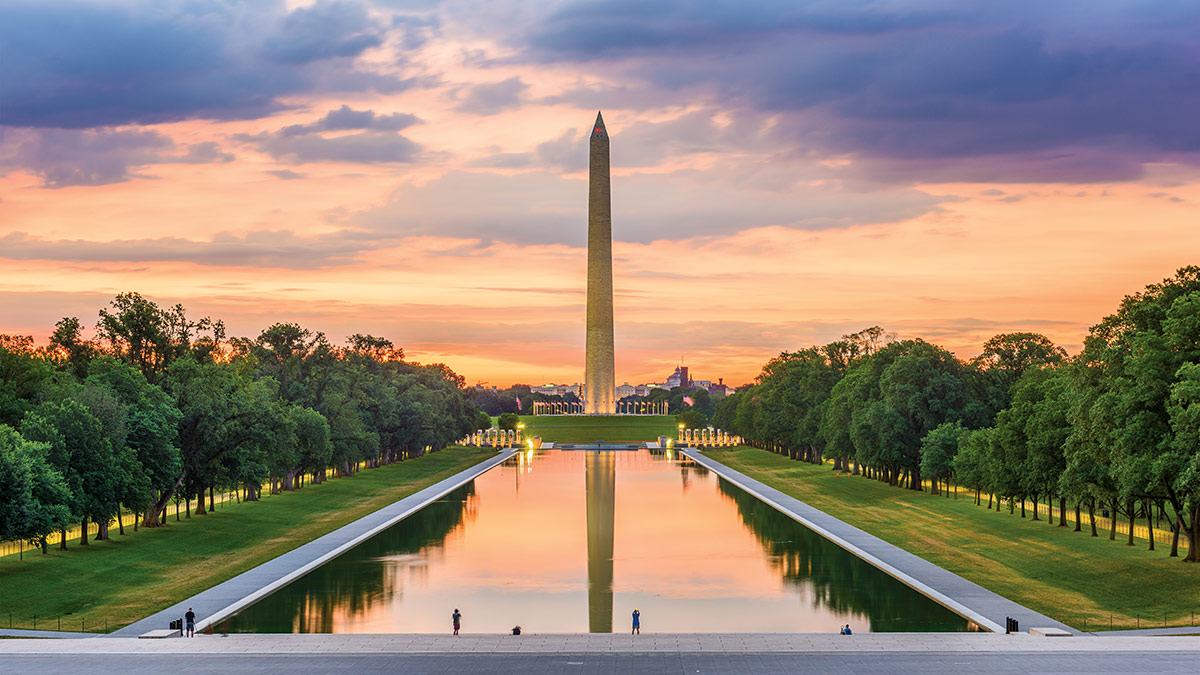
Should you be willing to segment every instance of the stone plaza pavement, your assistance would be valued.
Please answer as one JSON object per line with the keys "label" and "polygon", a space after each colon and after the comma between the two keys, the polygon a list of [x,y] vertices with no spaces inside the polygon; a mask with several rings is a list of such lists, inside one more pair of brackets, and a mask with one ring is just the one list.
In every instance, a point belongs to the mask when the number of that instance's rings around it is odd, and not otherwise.
{"label": "stone plaza pavement", "polygon": [[1056,628],[1078,635],[1080,631],[1001,596],[799,500],[728,467],[689,447],[682,452],[694,461],[897,579],[992,632],[1003,633],[1006,617],[1017,618],[1021,632],[1037,627]]}
{"label": "stone plaza pavement", "polygon": [[506,449],[480,463],[400,500],[200,593],[110,634],[114,637],[135,637],[152,630],[167,629],[173,619],[182,619],[189,606],[197,615],[196,629],[200,630],[224,618],[389,527],[514,455],[516,450]]}
{"label": "stone plaza pavement", "polygon": [[1090,635],[1067,637],[1037,637],[1026,634],[949,633],[871,633],[849,636],[830,634],[744,634],[527,634],[519,636],[488,634],[265,634],[198,635],[192,639],[95,638],[42,640],[0,639],[0,659],[21,654],[66,655],[158,655],[383,654],[631,654],[656,653],[1062,653],[1086,652],[1129,653],[1185,652],[1200,655],[1200,636],[1147,637]]}
{"label": "stone plaza pavement", "polygon": [[1052,638],[982,633],[940,634],[877,633],[851,636],[800,634],[673,634],[636,636],[601,634],[541,635],[238,635],[152,640],[122,639],[0,640],[0,672],[78,673],[247,672],[295,675],[303,673],[626,673],[734,673],[820,672],[877,675],[884,673],[1195,673],[1200,662],[1200,637],[1072,637]]}

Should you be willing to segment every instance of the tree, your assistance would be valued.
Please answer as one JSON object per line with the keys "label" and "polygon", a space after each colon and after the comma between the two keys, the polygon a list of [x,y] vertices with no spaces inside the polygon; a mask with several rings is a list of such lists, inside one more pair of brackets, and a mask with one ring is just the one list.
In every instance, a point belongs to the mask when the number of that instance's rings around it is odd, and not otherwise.
{"label": "tree", "polygon": [[77,378],[82,378],[86,377],[89,364],[96,356],[98,352],[97,346],[94,342],[84,339],[82,335],[82,326],[77,317],[65,317],[56,324],[56,329],[50,338],[49,352],[51,359]]}
{"label": "tree", "polygon": [[206,317],[198,322],[189,321],[181,304],[165,310],[136,293],[121,293],[110,302],[113,312],[101,308],[96,328],[100,342],[106,344],[109,355],[133,365],[152,383],[159,383],[171,363],[177,359],[190,354],[199,361],[210,361],[225,337],[224,324]]}
{"label": "tree", "polygon": [[497,425],[500,429],[509,430],[515,430],[520,420],[519,416],[514,413],[502,413],[498,418]]}
{"label": "tree", "polygon": [[72,514],[68,505],[71,495],[61,475],[51,466],[46,457],[48,446],[27,440],[11,427],[0,424],[0,541],[41,541],[53,531],[65,527]]}
{"label": "tree", "polygon": [[1182,504],[1186,516],[1179,514],[1181,529],[1187,532],[1189,549],[1188,559],[1195,561],[1195,553],[1200,547],[1200,460],[1200,363],[1191,363],[1182,365],[1177,372],[1177,381],[1171,387],[1168,411],[1171,428],[1171,443],[1158,461],[1163,465],[1162,473],[1175,476],[1169,488],[1174,499]]}
{"label": "tree", "polygon": [[0,335],[0,424],[18,425],[26,412],[36,404],[36,397],[43,387],[53,374],[53,367],[34,353],[32,337]]}
{"label": "tree", "polygon": [[938,482],[943,481],[948,484],[954,472],[954,458],[958,451],[961,440],[967,429],[958,421],[942,423],[933,429],[921,441],[921,474],[933,480],[933,494],[938,494]]}
{"label": "tree", "polygon": [[[69,504],[72,515],[82,520],[81,546],[88,543],[87,522],[106,522],[119,512],[119,500],[124,477],[109,439],[101,422],[82,404],[70,397],[61,401],[46,401],[27,414],[22,423],[21,432],[26,439],[48,444],[48,460],[63,477],[71,493]],[[66,549],[65,531],[60,548]]]}
{"label": "tree", "polygon": [[708,426],[708,420],[703,414],[696,410],[689,409],[681,412],[675,416],[676,422],[684,424],[686,429],[696,429],[703,428]]}
{"label": "tree", "polygon": [[1188,562],[1200,562],[1200,543],[1196,521],[1200,492],[1191,491],[1189,455],[1179,452],[1176,440],[1177,429],[1187,432],[1186,424],[1181,427],[1173,423],[1172,410],[1186,417],[1188,386],[1179,380],[1192,372],[1184,366],[1200,362],[1200,267],[1181,268],[1175,276],[1124,299],[1116,312],[1091,329],[1079,362],[1098,390],[1094,404],[1081,421],[1088,426],[1092,440],[1111,456],[1110,468],[1121,503],[1130,504],[1136,499],[1161,494],[1172,507],[1176,527],[1189,534]]}

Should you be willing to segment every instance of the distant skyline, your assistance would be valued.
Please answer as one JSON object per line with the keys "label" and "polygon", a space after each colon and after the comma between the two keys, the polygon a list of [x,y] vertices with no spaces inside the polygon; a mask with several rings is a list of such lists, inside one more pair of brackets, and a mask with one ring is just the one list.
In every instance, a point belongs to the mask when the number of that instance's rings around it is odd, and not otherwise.
{"label": "distant skyline", "polygon": [[340,343],[352,332],[387,336],[419,362],[444,362],[472,383],[583,382],[588,132],[600,108],[611,136],[616,382],[652,381],[681,360],[738,386],[752,379],[766,359],[873,325],[941,344],[967,359],[998,332],[1037,331],[1075,352],[1090,326],[1115,310],[1122,297],[1200,261],[1200,87],[1200,5],[1185,2],[993,3],[866,1],[537,2],[122,0],[7,1],[0,6],[0,332],[47,337],[62,316],[78,316],[87,327],[113,296],[126,290],[226,321],[230,335],[254,336],[273,322],[297,322]]}

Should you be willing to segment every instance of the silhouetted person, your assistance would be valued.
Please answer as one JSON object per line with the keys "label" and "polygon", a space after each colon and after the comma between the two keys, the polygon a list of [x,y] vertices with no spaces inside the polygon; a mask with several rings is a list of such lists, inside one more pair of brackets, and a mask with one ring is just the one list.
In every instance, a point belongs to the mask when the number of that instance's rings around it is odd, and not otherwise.
{"label": "silhouetted person", "polygon": [[188,610],[185,614],[186,628],[186,637],[194,637],[194,629],[196,616],[191,607]]}
{"label": "silhouetted person", "polygon": [[637,609],[635,609],[632,614],[632,630],[631,634],[640,634],[640,611]]}
{"label": "silhouetted person", "polygon": [[459,635],[460,628],[461,622],[461,614],[456,607],[452,615],[453,627],[453,635]]}

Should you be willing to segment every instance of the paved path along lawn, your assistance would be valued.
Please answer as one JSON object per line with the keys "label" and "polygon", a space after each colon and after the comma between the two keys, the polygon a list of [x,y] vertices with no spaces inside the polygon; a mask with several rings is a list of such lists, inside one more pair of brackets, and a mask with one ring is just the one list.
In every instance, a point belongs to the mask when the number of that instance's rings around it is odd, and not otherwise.
{"label": "paved path along lawn", "polygon": [[166,629],[172,620],[181,618],[190,606],[197,615],[196,629],[200,630],[224,618],[385,529],[512,456],[517,451],[508,449],[472,467],[421,490],[185,600],[112,633],[113,637],[135,637],[151,630]]}
{"label": "paved path along lawn", "polygon": [[1016,603],[817,509],[803,502],[732,469],[693,449],[682,451],[691,459],[887,573],[991,631],[1003,632],[1006,616],[1017,619],[1022,632],[1034,627],[1052,627],[1078,634],[1077,630]]}

